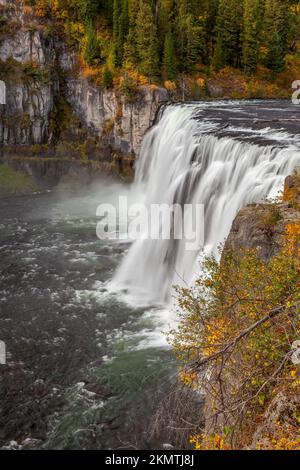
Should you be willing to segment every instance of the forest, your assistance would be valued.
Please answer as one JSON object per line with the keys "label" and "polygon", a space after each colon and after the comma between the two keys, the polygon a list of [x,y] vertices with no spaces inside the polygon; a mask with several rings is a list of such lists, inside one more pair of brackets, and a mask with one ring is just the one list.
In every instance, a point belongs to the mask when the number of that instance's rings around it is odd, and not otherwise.
{"label": "forest", "polygon": [[87,66],[103,66],[103,81],[106,86],[110,86],[117,69],[134,70],[155,82],[162,79],[171,81],[176,79],[181,74],[192,74],[202,66],[210,70],[218,71],[226,67],[233,67],[241,70],[248,75],[254,75],[259,65],[263,66],[275,73],[282,72],[285,68],[286,55],[296,55],[300,20],[300,2],[293,0],[129,0],[71,0],[67,2],[60,0],[27,0],[28,4],[35,9],[35,13],[46,19],[56,18],[61,23],[71,45],[78,45]]}

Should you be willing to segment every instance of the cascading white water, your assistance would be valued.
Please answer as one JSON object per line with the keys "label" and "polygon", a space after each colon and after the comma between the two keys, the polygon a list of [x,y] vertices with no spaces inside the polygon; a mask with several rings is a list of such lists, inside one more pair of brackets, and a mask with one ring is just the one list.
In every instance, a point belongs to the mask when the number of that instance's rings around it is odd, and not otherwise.
{"label": "cascading white water", "polygon": [[[240,209],[249,203],[258,202],[274,196],[282,189],[285,177],[293,172],[294,168],[300,164],[300,150],[296,146],[264,145],[253,144],[243,140],[218,134],[219,125],[206,119],[199,120],[199,105],[183,105],[167,107],[159,122],[148,133],[145,137],[137,166],[134,190],[142,195],[146,205],[157,204],[205,204],[205,253],[218,255],[218,245],[228,236],[233,220]],[[145,303],[166,303],[170,299],[172,285],[191,282],[199,267],[199,252],[189,252],[184,249],[184,241],[164,240],[139,240],[134,242],[112,282],[115,288],[128,291]],[[275,138],[269,129],[262,133],[268,138]],[[276,137],[280,140],[280,132]]]}

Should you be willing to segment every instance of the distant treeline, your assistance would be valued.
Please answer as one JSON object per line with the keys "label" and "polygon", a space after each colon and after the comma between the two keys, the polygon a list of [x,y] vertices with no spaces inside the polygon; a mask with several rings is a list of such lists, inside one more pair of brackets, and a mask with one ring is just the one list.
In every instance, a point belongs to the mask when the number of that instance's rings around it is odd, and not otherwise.
{"label": "distant treeline", "polygon": [[39,12],[40,16],[55,16],[64,22],[72,38],[80,42],[87,65],[107,64],[108,69],[125,67],[129,69],[136,69],[141,73],[152,79],[163,77],[168,80],[174,80],[179,73],[193,73],[199,64],[210,66],[217,70],[230,66],[242,69],[249,74],[255,73],[259,63],[277,73],[284,69],[286,53],[296,53],[299,34],[300,2],[292,0],[71,0],[67,2],[63,0],[26,0]]}

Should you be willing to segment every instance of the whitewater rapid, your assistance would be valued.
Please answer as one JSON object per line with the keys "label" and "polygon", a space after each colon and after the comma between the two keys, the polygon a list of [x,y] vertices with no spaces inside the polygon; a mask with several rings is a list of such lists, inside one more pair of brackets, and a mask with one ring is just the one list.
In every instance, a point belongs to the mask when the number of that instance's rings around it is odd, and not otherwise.
{"label": "whitewater rapid", "polygon": [[[283,128],[266,126],[261,118],[262,125],[245,127],[245,119],[252,123],[248,110],[229,103],[213,104],[209,103],[167,106],[160,114],[158,121],[145,136],[136,168],[136,174],[132,190],[147,207],[156,204],[203,204],[205,209],[205,220],[204,253],[218,255],[218,247],[227,237],[234,219],[240,209],[250,203],[258,202],[275,197],[282,190],[285,178],[300,164],[300,135],[291,134]],[[112,282],[114,288],[126,292],[143,303],[164,305],[169,302],[174,284],[191,284],[200,270],[199,258],[202,251],[186,251],[184,240],[145,240],[134,241]],[[221,112],[230,109],[231,117],[226,120]],[[214,108],[215,115],[211,118],[206,113],[210,107]],[[238,113],[244,114],[245,118],[238,117]],[[279,120],[284,114],[280,111]]]}

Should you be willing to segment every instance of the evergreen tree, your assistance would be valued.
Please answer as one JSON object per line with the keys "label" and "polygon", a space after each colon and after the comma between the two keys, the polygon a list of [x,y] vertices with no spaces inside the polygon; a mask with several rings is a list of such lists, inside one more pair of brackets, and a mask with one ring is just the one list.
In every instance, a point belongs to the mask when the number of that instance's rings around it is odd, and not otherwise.
{"label": "evergreen tree", "polygon": [[101,63],[102,59],[103,59],[101,51],[101,44],[98,38],[95,30],[92,24],[89,24],[87,32],[87,40],[84,52],[84,58],[86,62],[89,66],[92,66]]}
{"label": "evergreen tree", "polygon": [[163,61],[164,70],[165,78],[169,80],[174,80],[176,77],[176,68],[175,57],[174,40],[173,35],[171,30],[169,30],[166,35],[165,38],[164,50]]}
{"label": "evergreen tree", "polygon": [[157,13],[157,18],[158,18],[157,22],[159,42],[162,47],[162,52],[164,49],[165,39],[168,32],[173,29],[174,24],[175,8],[175,0],[158,0],[156,9]]}
{"label": "evergreen tree", "polygon": [[[81,42],[85,31],[84,55],[88,64],[93,65],[102,61],[104,56],[112,68],[138,69],[149,78],[157,78],[162,74],[166,79],[175,80],[178,73],[194,74],[198,64],[212,65],[217,69],[229,66],[242,68],[248,74],[254,74],[260,62],[276,72],[283,70],[287,52],[296,53],[300,26],[300,2],[296,0],[73,0],[69,2],[44,0],[32,1],[34,5],[38,4],[44,17],[54,17],[60,21],[67,22],[67,31],[71,39]],[[101,37],[108,39],[101,45],[97,37],[96,28],[101,32]]]}
{"label": "evergreen tree", "polygon": [[111,71],[108,66],[109,65],[106,65],[103,70],[102,75],[102,85],[106,88],[111,88],[113,85],[113,75]]}
{"label": "evergreen tree", "polygon": [[128,0],[114,0],[113,15],[113,41],[114,59],[114,63],[116,67],[121,67],[123,62],[124,48],[125,41],[128,33],[129,24],[128,11]]}
{"label": "evergreen tree", "polygon": [[98,0],[77,0],[76,3],[76,11],[78,20],[83,23],[88,23],[94,19],[98,11]]}
{"label": "evergreen tree", "polygon": [[209,64],[213,55],[215,44],[215,35],[217,14],[218,12],[219,0],[204,0],[203,9],[203,13],[205,28],[205,41],[204,62]]}
{"label": "evergreen tree", "polygon": [[137,18],[139,10],[140,0],[128,0],[128,11],[129,31],[124,45],[124,49],[123,64],[128,67],[136,67],[139,59],[137,49]]}
{"label": "evergreen tree", "polygon": [[281,0],[266,0],[265,12],[264,29],[265,42],[268,52],[266,57],[265,64],[272,70],[276,72],[283,71],[285,55],[287,53],[288,45],[288,37],[289,33],[288,28],[289,23],[288,16],[288,10],[285,2]]}
{"label": "evergreen tree", "polygon": [[260,0],[245,0],[244,7],[244,19],[243,42],[243,65],[244,69],[247,74],[251,74],[255,72],[257,67],[258,62],[259,54],[261,23],[261,5]]}
{"label": "evergreen tree", "polygon": [[157,29],[155,24],[153,12],[148,1],[143,1],[140,5],[140,9],[137,18],[136,31],[137,47],[137,51],[139,58],[139,65],[140,71],[151,78],[155,78],[159,76],[159,57],[158,52]]}
{"label": "evergreen tree", "polygon": [[228,65],[235,67],[239,67],[241,60],[242,38],[242,27],[243,5],[240,0],[220,0],[217,19],[216,34],[217,35],[214,59],[214,66],[218,69]]}
{"label": "evergreen tree", "polygon": [[198,17],[193,12],[193,7],[195,7],[195,3],[184,0],[177,0],[178,4],[177,26],[178,38],[179,61],[181,72],[193,72],[196,64],[202,60],[205,47],[205,32]]}
{"label": "evergreen tree", "polygon": [[274,30],[268,44],[268,54],[266,58],[266,66],[275,72],[281,72],[284,67],[284,58],[285,56],[284,49],[280,35],[276,30]]}

